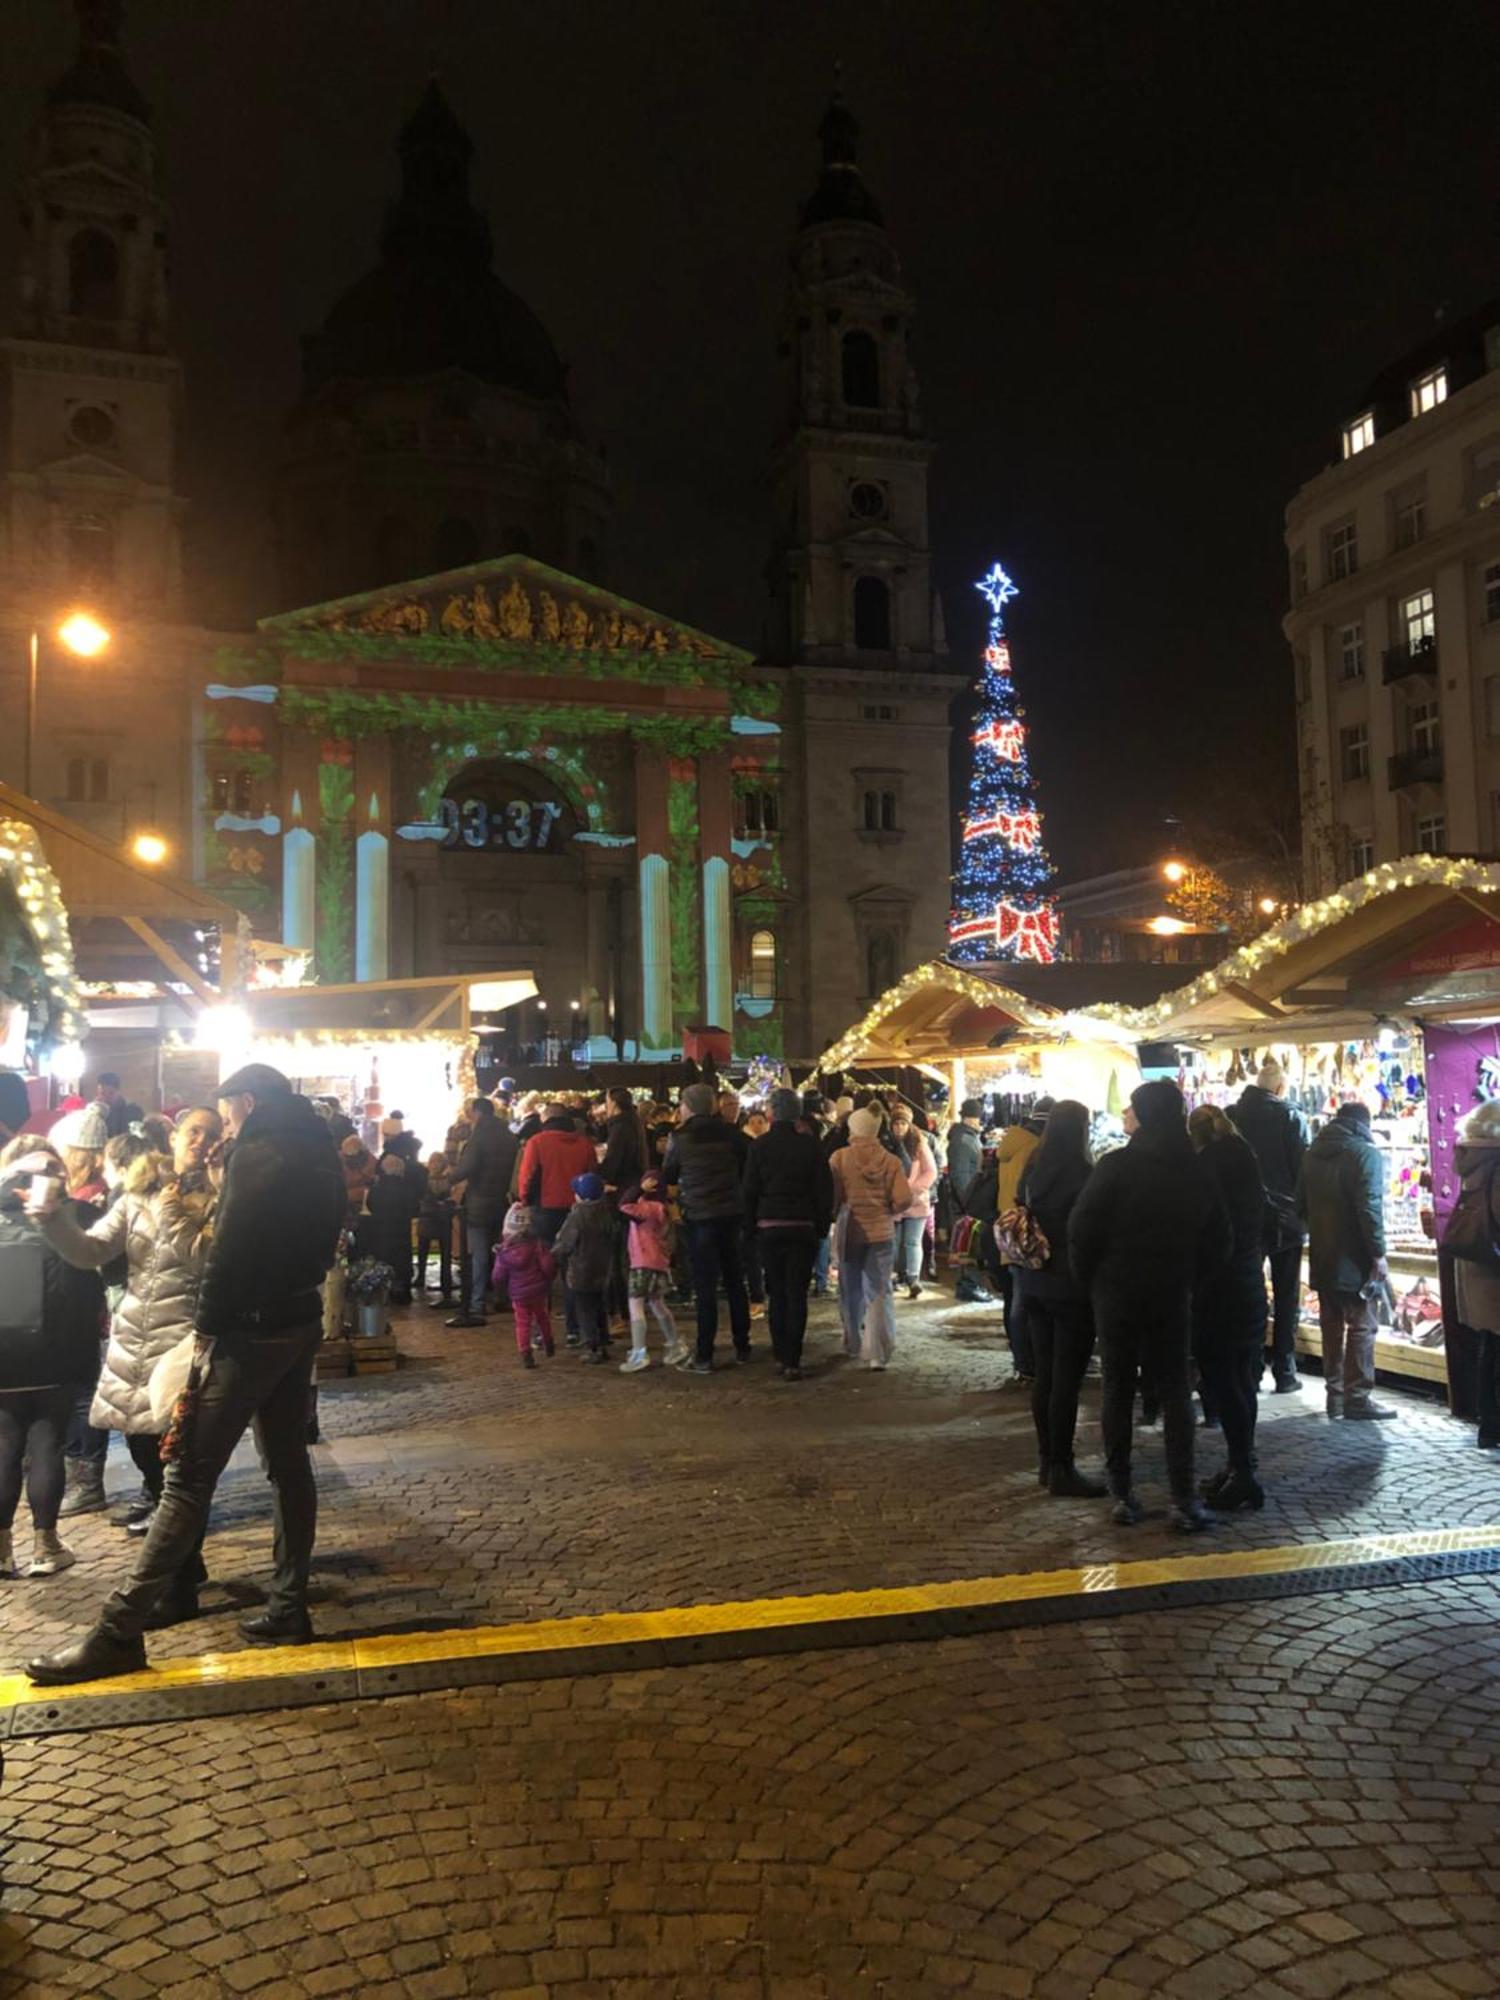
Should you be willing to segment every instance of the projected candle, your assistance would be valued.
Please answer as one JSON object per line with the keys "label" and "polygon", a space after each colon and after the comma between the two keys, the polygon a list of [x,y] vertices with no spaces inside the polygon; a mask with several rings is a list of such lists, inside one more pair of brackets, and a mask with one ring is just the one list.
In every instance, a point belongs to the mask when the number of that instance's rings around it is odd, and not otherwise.
{"label": "projected candle", "polygon": [[378,829],[379,812],[378,797],[372,793],[369,808],[370,828],[357,839],[356,847],[356,978],[361,981],[382,980],[388,976],[389,841]]}
{"label": "projected candle", "polygon": [[291,824],[283,838],[283,890],[282,937],[284,942],[299,949],[311,951],[315,943],[315,895],[316,841],[311,831],[303,824],[300,792],[294,791],[291,804]]}

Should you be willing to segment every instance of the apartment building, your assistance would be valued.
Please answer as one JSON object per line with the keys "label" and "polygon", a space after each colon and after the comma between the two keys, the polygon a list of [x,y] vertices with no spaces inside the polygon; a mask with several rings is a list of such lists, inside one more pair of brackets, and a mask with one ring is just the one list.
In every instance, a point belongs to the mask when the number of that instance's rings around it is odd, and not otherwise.
{"label": "apartment building", "polygon": [[1439,327],[1429,339],[1386,369],[1345,417],[1335,462],[1303,486],[1286,511],[1291,607],[1284,621],[1295,668],[1306,888],[1310,895],[1410,851],[1500,854],[1500,303],[1499,297],[1479,311]]}

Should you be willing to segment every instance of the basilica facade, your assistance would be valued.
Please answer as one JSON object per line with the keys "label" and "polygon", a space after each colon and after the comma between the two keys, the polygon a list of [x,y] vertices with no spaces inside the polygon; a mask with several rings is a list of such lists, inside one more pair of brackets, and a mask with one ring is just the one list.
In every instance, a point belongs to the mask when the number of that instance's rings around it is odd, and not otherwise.
{"label": "basilica facade", "polygon": [[[273,501],[282,597],[250,631],[215,631],[193,621],[178,469],[182,382],[170,339],[165,212],[147,107],[123,59],[119,0],[79,0],[79,51],[42,110],[21,195],[25,245],[0,362],[0,637],[7,779],[122,845],[147,825],[167,839],[172,865],[243,909],[256,932],[306,950],[324,982],[525,969],[539,988],[521,1036],[586,1041],[595,1057],[660,1058],[697,1026],[727,1031],[735,1051],[811,1059],[903,971],[943,950],[949,901],[949,709],[964,680],[949,673],[927,537],[930,457],[908,345],[914,309],[890,235],[858,165],[855,121],[836,98],[820,125],[821,168],[793,235],[783,335],[767,636],[755,652],[634,602],[609,561],[610,499],[602,458],[573,420],[564,370],[544,327],[495,273],[488,225],[469,197],[470,142],[435,82],[398,135],[398,179],[372,267],[303,343],[303,389],[287,424]],[[87,603],[111,631],[109,668],[73,656],[52,637],[61,609]],[[30,634],[38,639],[36,728],[25,727]]]}

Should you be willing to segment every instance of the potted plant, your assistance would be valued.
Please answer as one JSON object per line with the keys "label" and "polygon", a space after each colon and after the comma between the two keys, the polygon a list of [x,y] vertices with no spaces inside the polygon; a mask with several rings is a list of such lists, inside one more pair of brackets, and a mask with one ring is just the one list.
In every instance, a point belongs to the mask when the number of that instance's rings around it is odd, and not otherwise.
{"label": "potted plant", "polygon": [[387,1323],[386,1309],[394,1276],[391,1266],[373,1257],[364,1257],[354,1265],[349,1275],[348,1290],[357,1307],[359,1335],[376,1338],[385,1332]]}

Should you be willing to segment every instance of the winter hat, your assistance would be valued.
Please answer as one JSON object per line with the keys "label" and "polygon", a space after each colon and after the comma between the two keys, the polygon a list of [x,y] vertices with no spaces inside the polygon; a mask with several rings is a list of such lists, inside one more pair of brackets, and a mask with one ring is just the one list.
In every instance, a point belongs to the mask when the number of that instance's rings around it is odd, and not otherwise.
{"label": "winter hat", "polygon": [[1267,1058],[1260,1066],[1256,1079],[1257,1086],[1270,1094],[1279,1095],[1285,1084],[1285,1073],[1281,1064],[1274,1058]]}
{"label": "winter hat", "polygon": [[1139,1085],[1131,1094],[1130,1103],[1141,1130],[1185,1129],[1186,1107],[1182,1093],[1176,1084],[1166,1079],[1159,1079]]}
{"label": "winter hat", "polygon": [[1371,1127],[1371,1113],[1367,1104],[1356,1100],[1341,1104],[1335,1115],[1335,1121],[1356,1128],[1368,1137]]}
{"label": "winter hat", "polygon": [[341,1142],[339,1150],[342,1156],[349,1161],[357,1160],[366,1154],[366,1149],[363,1142],[357,1134],[350,1134]]}
{"label": "winter hat", "polygon": [[658,1197],[662,1191],[663,1181],[661,1173],[655,1169],[648,1169],[641,1177],[639,1184],[639,1192],[649,1198]]}
{"label": "winter hat", "polygon": [[1470,1113],[1462,1129],[1461,1143],[1472,1145],[1491,1145],[1500,1143],[1500,1100],[1491,1100],[1481,1104]]}
{"label": "winter hat", "polygon": [[838,1120],[845,1120],[852,1114],[854,1107],[854,1101],[852,1096],[846,1094],[839,1097],[835,1105],[835,1114]]}
{"label": "winter hat", "polygon": [[575,1177],[571,1183],[572,1190],[576,1198],[581,1201],[595,1201],[601,1199],[604,1193],[604,1184],[598,1173],[588,1172]]}
{"label": "winter hat", "polygon": [[681,1095],[681,1104],[690,1116],[712,1115],[717,1111],[718,1097],[712,1085],[697,1082],[685,1088]]}
{"label": "winter hat", "polygon": [[252,1095],[258,1099],[291,1094],[291,1083],[284,1074],[270,1065],[262,1063],[251,1063],[243,1066],[218,1085],[218,1096],[220,1100],[239,1095]]}
{"label": "winter hat", "polygon": [[794,1089],[779,1088],[771,1092],[769,1103],[770,1115],[774,1122],[793,1122],[803,1115],[803,1101]]}
{"label": "winter hat", "polygon": [[404,1128],[404,1122],[400,1114],[393,1114],[382,1121],[379,1129],[381,1138],[387,1142],[402,1135]]}
{"label": "winter hat", "polygon": [[517,1088],[516,1079],[506,1076],[500,1078],[496,1088],[496,1095],[505,1098],[513,1098],[516,1094]]}
{"label": "winter hat", "polygon": [[851,1139],[876,1138],[880,1130],[880,1121],[875,1112],[869,1109],[852,1111],[848,1120],[848,1130]]}
{"label": "winter hat", "polygon": [[534,1228],[533,1210],[524,1203],[516,1202],[510,1206],[504,1219],[502,1231],[503,1238],[508,1241],[531,1235]]}
{"label": "winter hat", "polygon": [[67,1113],[51,1127],[48,1136],[51,1144],[62,1149],[103,1152],[109,1137],[107,1119],[103,1108],[95,1103]]}
{"label": "winter hat", "polygon": [[17,1133],[30,1117],[30,1106],[24,1078],[15,1071],[0,1072],[0,1126]]}

